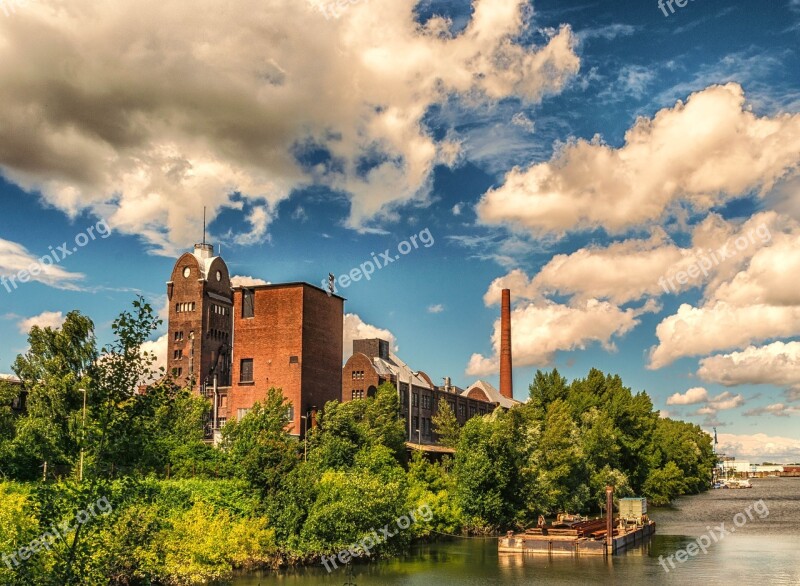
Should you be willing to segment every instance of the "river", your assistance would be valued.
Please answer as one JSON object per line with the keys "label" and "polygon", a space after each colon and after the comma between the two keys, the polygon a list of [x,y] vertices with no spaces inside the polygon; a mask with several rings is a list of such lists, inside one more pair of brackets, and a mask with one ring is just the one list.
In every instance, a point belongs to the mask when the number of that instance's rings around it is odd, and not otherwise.
{"label": "river", "polygon": [[[753,488],[741,490],[715,490],[701,495],[680,498],[669,508],[652,509],[650,516],[657,522],[657,534],[641,548],[605,560],[601,557],[543,556],[511,554],[498,555],[496,539],[465,539],[416,547],[408,557],[354,567],[352,581],[359,586],[405,586],[490,585],[519,586],[533,582],[562,585],[607,584],[634,586],[641,584],[694,584],[701,586],[757,583],[767,585],[800,585],[800,478],[752,479]],[[344,584],[349,578],[343,570],[328,573],[321,567],[251,576],[234,580],[235,586],[311,586]],[[672,568],[667,558],[697,543],[698,538],[711,544],[682,563],[674,556]],[[752,504],[762,499],[766,507]],[[750,506],[752,521],[746,513]]]}

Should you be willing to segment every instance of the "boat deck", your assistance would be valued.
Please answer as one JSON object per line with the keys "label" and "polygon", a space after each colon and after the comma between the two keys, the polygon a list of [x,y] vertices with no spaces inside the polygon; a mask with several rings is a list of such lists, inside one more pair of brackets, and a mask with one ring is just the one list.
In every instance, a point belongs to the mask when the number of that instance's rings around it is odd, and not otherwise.
{"label": "boat deck", "polygon": [[529,530],[524,533],[515,534],[510,532],[507,536],[499,539],[497,550],[501,553],[561,554],[568,555],[614,555],[622,553],[628,548],[638,545],[655,533],[655,522],[648,520],[645,524],[624,529],[615,528],[610,544],[606,544],[605,518],[580,523],[569,529],[542,528]]}

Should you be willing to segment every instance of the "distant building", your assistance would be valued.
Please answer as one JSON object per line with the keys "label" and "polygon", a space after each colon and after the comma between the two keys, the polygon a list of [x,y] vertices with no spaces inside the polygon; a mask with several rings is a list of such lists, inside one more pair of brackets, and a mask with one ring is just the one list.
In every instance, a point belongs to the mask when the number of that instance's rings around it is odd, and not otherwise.
{"label": "distant building", "polygon": [[374,396],[379,386],[386,382],[392,383],[399,392],[400,416],[404,419],[407,439],[410,443],[437,444],[439,439],[433,430],[432,417],[438,413],[439,403],[443,399],[448,402],[461,426],[472,417],[489,413],[498,407],[508,409],[518,402],[503,396],[491,385],[484,381],[478,381],[465,390],[450,384],[450,379],[445,377],[443,386],[435,385],[429,375],[422,371],[416,372],[390,350],[389,342],[381,339],[362,339],[353,341],[353,354],[344,365],[342,373],[342,402]]}
{"label": "distant building", "polygon": [[232,288],[228,267],[221,257],[215,256],[212,244],[195,244],[194,252],[184,254],[177,260],[167,285],[169,304],[168,367],[176,382],[211,400],[213,411],[206,430],[209,437],[217,435],[222,426],[233,418],[240,419],[259,401],[263,401],[271,387],[280,388],[292,405],[287,414],[289,432],[300,437],[314,422],[316,410],[322,408],[326,402],[340,397],[344,299],[305,283],[292,283]]}
{"label": "distant building", "polygon": [[23,390],[22,381],[14,375],[6,374],[0,374],[0,382],[12,385],[18,387],[19,391],[18,395],[12,399],[11,406],[12,412],[16,414],[21,414],[25,412],[26,406],[27,392]]}

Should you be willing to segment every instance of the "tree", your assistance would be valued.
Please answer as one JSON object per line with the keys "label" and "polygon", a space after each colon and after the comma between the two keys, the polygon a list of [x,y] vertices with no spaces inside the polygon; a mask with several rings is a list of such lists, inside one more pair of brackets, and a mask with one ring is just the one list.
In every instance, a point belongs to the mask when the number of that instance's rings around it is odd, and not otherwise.
{"label": "tree", "polygon": [[29,480],[39,477],[42,464],[47,461],[51,468],[55,465],[74,465],[78,457],[82,435],[81,414],[83,398],[80,388],[89,388],[91,381],[91,369],[97,357],[93,321],[74,310],[68,313],[61,328],[32,326],[28,336],[29,350],[16,358],[13,368],[27,394],[27,413],[15,422],[13,439],[5,450],[11,458],[7,465],[16,478]]}
{"label": "tree", "polygon": [[240,421],[227,424],[223,429],[223,448],[227,453],[235,475],[247,481],[266,498],[277,490],[283,478],[289,474],[298,463],[298,442],[287,433],[288,420],[287,416],[290,404],[284,397],[280,389],[271,388],[263,402],[257,403]]}
{"label": "tree", "polygon": [[457,419],[449,403],[445,398],[441,398],[439,403],[437,412],[431,419],[435,433],[439,436],[440,444],[446,447],[454,448],[458,445],[461,429]]}

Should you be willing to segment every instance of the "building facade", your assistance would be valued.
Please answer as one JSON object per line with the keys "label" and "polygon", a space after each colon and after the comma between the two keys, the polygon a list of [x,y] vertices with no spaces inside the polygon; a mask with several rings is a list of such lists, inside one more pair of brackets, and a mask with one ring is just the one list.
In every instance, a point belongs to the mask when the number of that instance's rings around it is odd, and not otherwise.
{"label": "building facade", "polygon": [[167,285],[169,304],[168,350],[167,362],[170,372],[177,383],[210,400],[213,408],[206,430],[207,436],[217,438],[219,430],[229,421],[242,418],[256,403],[265,399],[270,388],[280,388],[291,405],[287,412],[287,430],[301,438],[314,423],[316,410],[322,408],[326,402],[340,398],[344,299],[306,283],[292,283],[246,287],[232,287],[228,266],[220,256],[215,256],[212,244],[195,244],[194,252],[184,254],[177,260]]}
{"label": "building facade", "polygon": [[374,396],[379,386],[386,382],[392,383],[399,392],[400,414],[404,422],[408,442],[422,444],[438,444],[439,438],[433,429],[432,419],[437,413],[442,399],[448,402],[460,425],[465,424],[471,417],[488,414],[499,407],[508,409],[517,402],[503,396],[486,381],[478,381],[465,390],[451,384],[449,378],[445,378],[443,385],[437,386],[425,372],[412,370],[408,365],[390,351],[389,341],[379,339],[353,340],[353,354],[345,363],[342,373],[342,401],[346,402]]}
{"label": "building facade", "polygon": [[258,401],[262,401],[271,387],[280,388],[292,405],[288,415],[293,434],[302,436],[312,424],[317,410],[323,408],[326,402],[340,399],[344,299],[306,283],[283,284],[234,288],[234,324],[233,381],[228,393],[226,409],[227,417],[235,416],[238,420]]}
{"label": "building facade", "polygon": [[167,294],[169,303],[168,356],[169,369],[178,384],[196,389],[201,389],[212,386],[216,380],[217,386],[229,386],[231,373],[231,351],[233,335],[232,322],[232,292],[230,278],[227,266],[220,256],[214,256],[212,244],[197,244],[193,253],[185,253],[177,260],[167,285]]}

